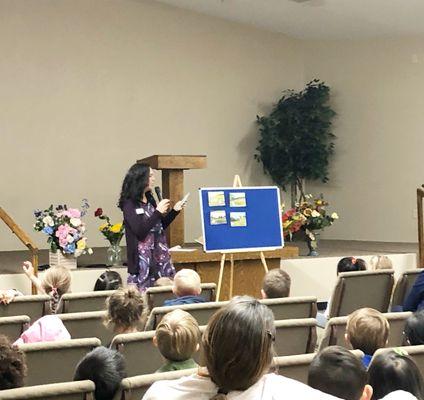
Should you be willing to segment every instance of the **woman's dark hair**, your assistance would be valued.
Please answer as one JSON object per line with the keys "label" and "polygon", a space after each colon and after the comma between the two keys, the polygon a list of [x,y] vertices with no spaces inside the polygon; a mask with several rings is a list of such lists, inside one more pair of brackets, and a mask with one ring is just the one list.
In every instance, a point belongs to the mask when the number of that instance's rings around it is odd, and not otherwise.
{"label": "woman's dark hair", "polygon": [[115,271],[112,271],[108,270],[104,272],[103,272],[96,281],[94,288],[94,291],[98,291],[115,290],[122,286],[122,279],[119,273]]}
{"label": "woman's dark hair", "polygon": [[405,337],[408,341],[410,345],[420,345],[424,344],[424,310],[416,312],[409,317],[406,322],[404,331]]}
{"label": "woman's dark hair", "polygon": [[125,363],[123,355],[115,350],[108,349],[104,347],[98,347],[87,354],[81,359],[76,368],[74,377],[74,381],[85,380],[92,380],[95,384],[95,400],[112,400],[120,385],[122,379],[126,378]]}
{"label": "woman's dark hair", "polygon": [[348,272],[361,271],[366,270],[366,264],[364,260],[359,258],[351,257],[344,257],[338,262],[337,267],[337,274],[344,272]]}
{"label": "woman's dark hair", "polygon": [[260,379],[269,369],[273,359],[273,341],[275,337],[274,317],[270,309],[255,299],[248,296],[234,297],[230,302],[215,313],[210,319],[202,339],[202,353],[207,369],[212,381],[218,386],[219,392],[213,399],[226,398],[225,394],[234,390],[246,390]]}
{"label": "woman's dark hair", "polygon": [[388,350],[376,355],[373,359],[368,370],[368,382],[374,390],[372,400],[381,399],[391,392],[398,390],[402,390],[411,393],[420,400],[424,399],[424,390],[422,376],[415,362],[407,355],[398,354],[396,351]]}
{"label": "woman's dark hair", "polygon": [[123,204],[125,200],[131,200],[134,202],[139,202],[143,195],[145,189],[148,185],[149,181],[150,169],[150,165],[143,163],[136,163],[129,169],[124,179],[118,203],[118,207],[123,209]]}
{"label": "woman's dark hair", "polygon": [[24,377],[26,376],[27,370],[24,353],[16,347],[12,345],[6,336],[0,334],[0,390],[12,389],[24,386]]}

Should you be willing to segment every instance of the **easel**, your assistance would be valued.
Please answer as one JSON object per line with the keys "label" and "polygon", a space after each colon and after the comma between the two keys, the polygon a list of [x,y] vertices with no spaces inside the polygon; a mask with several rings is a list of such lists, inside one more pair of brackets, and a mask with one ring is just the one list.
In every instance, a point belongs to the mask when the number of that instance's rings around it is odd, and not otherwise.
{"label": "easel", "polygon": [[[222,285],[223,276],[224,268],[225,264],[226,254],[230,254],[230,284],[229,297],[232,298],[233,296],[234,271],[234,253],[222,253],[220,264],[220,267],[218,283],[216,298],[216,301],[219,301]],[[239,175],[235,175],[233,182],[233,188],[243,188]],[[260,255],[260,259],[266,274],[268,272],[268,268],[265,257],[263,252],[261,250]]]}

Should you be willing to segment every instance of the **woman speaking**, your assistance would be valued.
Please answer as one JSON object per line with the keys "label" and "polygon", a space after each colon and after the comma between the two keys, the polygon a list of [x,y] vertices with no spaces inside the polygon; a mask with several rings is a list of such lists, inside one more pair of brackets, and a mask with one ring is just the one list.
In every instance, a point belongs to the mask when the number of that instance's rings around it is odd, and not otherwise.
{"label": "woman speaking", "polygon": [[141,292],[153,285],[159,277],[173,277],[175,273],[164,231],[175,218],[185,205],[182,201],[177,202],[170,211],[170,199],[161,199],[157,205],[152,193],[155,180],[153,171],[148,164],[136,163],[129,170],[124,179],[118,205],[123,213],[127,246],[128,284],[135,284]]}

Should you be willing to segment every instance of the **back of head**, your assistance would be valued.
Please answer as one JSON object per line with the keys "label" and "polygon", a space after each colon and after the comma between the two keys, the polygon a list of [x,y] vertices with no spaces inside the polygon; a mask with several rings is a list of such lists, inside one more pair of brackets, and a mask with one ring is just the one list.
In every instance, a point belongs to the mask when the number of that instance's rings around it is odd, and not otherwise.
{"label": "back of head", "polygon": [[374,389],[374,394],[372,399],[380,399],[388,394],[397,390],[402,390],[411,393],[419,399],[424,399],[424,392],[422,376],[415,362],[407,355],[403,355],[391,350],[387,350],[377,355],[373,358],[368,370],[368,382]]}
{"label": "back of head", "polygon": [[95,384],[95,400],[112,400],[120,385],[121,380],[126,377],[124,356],[117,351],[105,348],[106,347],[99,347],[84,356],[84,357],[77,365],[74,376],[74,381],[85,380],[92,380]]}
{"label": "back of head", "polygon": [[183,269],[179,271],[175,274],[173,286],[174,288],[174,293],[179,297],[191,295],[195,296],[200,295],[201,291],[201,282],[200,277],[196,271],[189,269]]}
{"label": "back of head", "polygon": [[174,361],[184,361],[190,359],[197,349],[201,335],[198,324],[192,315],[182,310],[177,309],[165,315],[156,328],[156,337],[158,347],[161,353],[167,360]]}
{"label": "back of head", "polygon": [[288,297],[290,292],[291,279],[289,275],[283,269],[277,268],[269,271],[265,276],[263,282],[263,291],[265,294],[266,298],[277,298]]}
{"label": "back of head", "polygon": [[155,287],[172,286],[173,284],[173,279],[172,279],[168,277],[161,277],[157,279],[154,284]]}
{"label": "back of head", "polygon": [[358,400],[361,398],[364,388],[367,383],[367,373],[365,368],[360,360],[348,350],[339,346],[331,346],[326,348],[315,356],[310,365],[308,377],[308,385],[323,392],[345,400]]}
{"label": "back of head", "polygon": [[362,308],[349,315],[346,329],[347,337],[353,348],[361,350],[368,355],[372,355],[377,349],[385,347],[389,336],[389,323],[382,313],[372,308]]}
{"label": "back of head", "polygon": [[122,286],[122,279],[119,273],[115,271],[112,271],[108,270],[104,272],[103,272],[96,281],[94,288],[94,291],[98,291],[115,290]]}
{"label": "back of head", "polygon": [[118,288],[107,300],[107,322],[114,326],[114,331],[123,331],[135,329],[143,317],[145,309],[145,303],[142,295],[135,287],[128,287],[126,288]]}
{"label": "back of head", "polygon": [[228,304],[217,311],[210,319],[202,340],[202,354],[211,379],[219,388],[223,394],[233,390],[245,390],[258,381],[268,371],[272,361],[273,353],[273,341],[275,337],[274,317],[269,308],[258,301],[248,296],[240,296],[232,299]]}
{"label": "back of head", "polygon": [[348,272],[363,271],[367,269],[365,261],[363,259],[352,257],[344,257],[338,262],[337,269],[337,273]]}
{"label": "back of head", "polygon": [[405,326],[404,333],[405,331],[405,336],[407,340],[410,345],[420,345],[424,344],[424,310],[420,310],[411,315],[407,320]]}
{"label": "back of head", "polygon": [[60,266],[56,266],[48,269],[44,275],[42,281],[42,286],[45,293],[52,296],[56,294],[59,296],[69,292],[71,283],[71,276],[70,272],[67,268]]}
{"label": "back of head", "polygon": [[373,256],[370,261],[371,269],[374,270],[391,269],[393,268],[393,264],[389,257],[388,257],[384,255],[376,255],[378,256]]}
{"label": "back of head", "polygon": [[25,357],[23,353],[11,344],[6,336],[0,335],[0,390],[12,389],[24,386],[24,378],[26,375],[27,370],[26,366]]}

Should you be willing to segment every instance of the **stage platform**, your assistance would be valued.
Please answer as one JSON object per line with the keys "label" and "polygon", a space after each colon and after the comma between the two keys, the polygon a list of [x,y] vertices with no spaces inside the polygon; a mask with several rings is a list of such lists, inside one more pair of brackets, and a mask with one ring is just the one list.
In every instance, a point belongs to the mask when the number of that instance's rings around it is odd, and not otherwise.
{"label": "stage platform", "polygon": [[[299,257],[281,260],[281,267],[289,273],[292,279],[291,296],[310,295],[316,295],[319,301],[327,301],[331,294],[332,289],[336,280],[336,266],[339,259],[344,256],[362,257],[368,262],[373,255],[384,254],[392,259],[397,277],[404,270],[416,268],[418,247],[418,243],[398,243],[336,240],[321,240],[319,246],[320,257],[307,257],[307,248],[305,242],[295,242],[287,243],[288,246],[297,246],[299,250]],[[15,288],[29,294],[30,288],[28,281],[21,271],[22,262],[30,257],[28,251],[13,251],[11,252],[0,252],[0,289]],[[72,291],[81,291],[92,290],[95,281],[106,266],[102,265],[106,257],[106,248],[95,248],[93,256],[82,256],[78,261],[79,268],[73,272],[73,280]],[[41,250],[39,255],[40,265],[48,263],[48,250]],[[126,267],[115,268],[126,281]],[[260,280],[256,283],[260,286]],[[190,243],[188,246],[193,247]]]}

